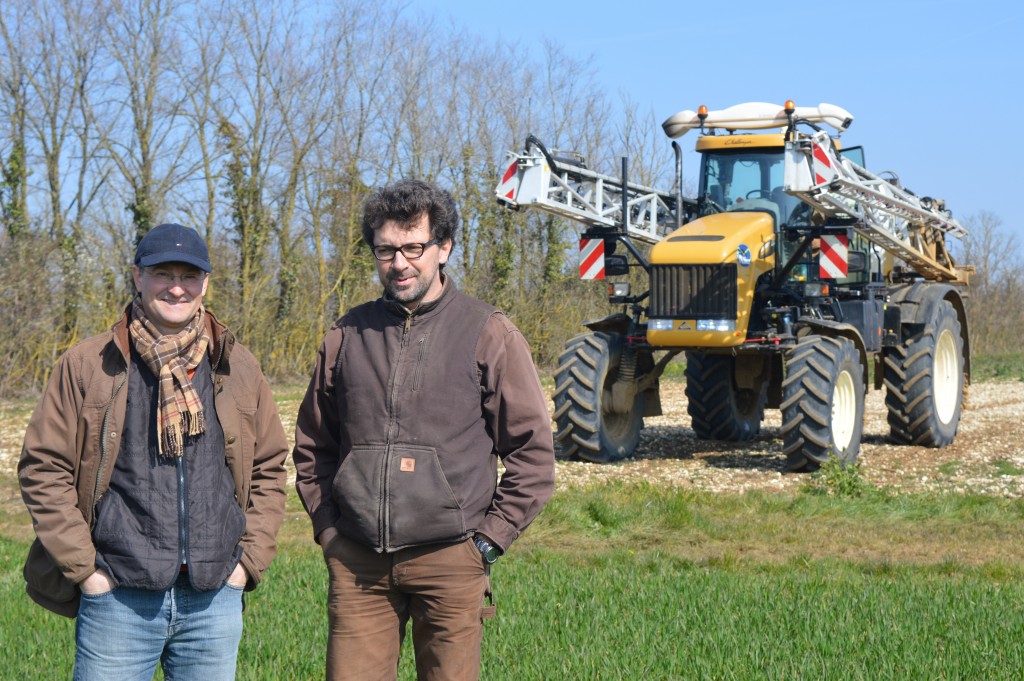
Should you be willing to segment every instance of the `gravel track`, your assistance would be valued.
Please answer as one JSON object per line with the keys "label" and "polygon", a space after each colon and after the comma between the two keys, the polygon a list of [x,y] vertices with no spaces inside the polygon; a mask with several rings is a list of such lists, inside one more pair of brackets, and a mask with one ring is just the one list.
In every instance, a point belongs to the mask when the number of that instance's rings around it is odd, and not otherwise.
{"label": "gravel track", "polygon": [[[1012,497],[1024,497],[1024,383],[988,382],[970,386],[968,407],[963,413],[957,438],[952,446],[942,449],[896,445],[889,442],[883,391],[872,391],[867,395],[863,441],[859,460],[863,477],[873,485],[904,492],[928,492],[976,493]],[[645,419],[645,428],[635,458],[610,465],[570,462],[559,462],[559,486],[571,486],[616,478],[719,492],[739,492],[756,489],[793,490],[804,484],[808,474],[784,473],[785,458],[779,437],[780,411],[768,409],[760,436],[753,442],[737,444],[696,439],[689,425],[683,382],[670,381],[661,383],[663,416]]]}
{"label": "gravel track", "polygon": [[[883,391],[871,391],[867,398],[863,442],[860,457],[862,475],[869,483],[902,492],[926,492],[975,493],[1008,497],[1024,497],[1024,384],[1017,382],[989,382],[972,385],[955,444],[943,449],[899,446],[889,443]],[[757,441],[740,444],[698,440],[689,426],[683,381],[663,381],[661,388],[664,416],[647,419],[636,457],[613,464],[596,464],[568,461],[558,462],[558,487],[563,488],[614,479],[638,481],[719,492],[740,492],[750,490],[797,490],[807,479],[806,474],[784,474],[784,459],[778,434],[780,418],[778,410],[769,410]],[[0,403],[0,475],[14,477],[25,426],[32,407],[31,403]],[[279,405],[286,433],[292,435],[298,402],[297,398],[282,400]]]}

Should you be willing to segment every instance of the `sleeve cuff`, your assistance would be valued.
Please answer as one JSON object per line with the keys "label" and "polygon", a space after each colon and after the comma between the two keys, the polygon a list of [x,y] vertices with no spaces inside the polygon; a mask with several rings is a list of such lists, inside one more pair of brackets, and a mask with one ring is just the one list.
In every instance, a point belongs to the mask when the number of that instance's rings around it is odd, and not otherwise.
{"label": "sleeve cuff", "polygon": [[519,537],[519,532],[516,527],[508,523],[494,514],[488,514],[475,532],[486,536],[491,539],[493,544],[499,548],[503,553],[507,552],[508,548]]}

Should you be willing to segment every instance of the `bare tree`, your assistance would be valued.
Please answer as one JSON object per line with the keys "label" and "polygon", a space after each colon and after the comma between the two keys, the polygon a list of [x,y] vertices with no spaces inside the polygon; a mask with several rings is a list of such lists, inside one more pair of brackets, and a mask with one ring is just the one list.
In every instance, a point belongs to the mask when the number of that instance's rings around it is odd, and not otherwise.
{"label": "bare tree", "polygon": [[381,160],[391,157],[388,143],[393,137],[388,124],[388,90],[394,57],[400,51],[399,14],[389,7],[350,5],[338,11],[330,23],[330,42],[336,42],[339,48],[330,70],[333,96],[329,130],[316,150],[307,191],[317,198],[307,200],[317,257],[317,273],[320,335],[329,323],[350,306],[370,295],[373,266],[372,255],[363,247],[360,223],[362,203],[370,188],[389,177],[388,163]]}
{"label": "bare tree", "polygon": [[265,195],[275,149],[280,143],[278,122],[273,118],[271,76],[275,31],[280,25],[280,3],[272,3],[262,8],[251,2],[233,8],[234,39],[228,43],[224,80],[226,85],[225,96],[218,104],[219,136],[226,155],[225,178],[227,185],[225,196],[228,200],[234,242],[238,249],[237,298],[232,308],[237,316],[236,326],[241,337],[252,343],[251,333],[262,325],[258,315],[260,303],[273,279],[273,273],[268,261],[270,244],[273,233],[272,214]]}
{"label": "bare tree", "polygon": [[[315,25],[306,30],[301,40],[291,40],[288,32],[282,37],[270,85],[284,143],[279,160],[281,176],[275,199],[277,236],[280,265],[278,276],[278,292],[274,322],[280,326],[292,318],[299,294],[299,272],[303,253],[300,244],[304,243],[304,230],[298,229],[297,207],[310,156],[327,132],[331,115],[332,93],[329,67],[338,62],[339,44],[329,39],[331,35]],[[299,339],[298,334],[281,335],[282,340]]]}
{"label": "bare tree", "polygon": [[[181,109],[181,117],[184,122],[186,138],[191,141],[188,151],[196,176],[188,183],[198,187],[194,194],[182,194],[176,203],[176,210],[187,216],[188,223],[203,233],[208,244],[212,246],[220,206],[218,196],[222,175],[220,165],[224,151],[218,143],[218,131],[220,124],[218,113],[223,88],[224,66],[229,38],[234,30],[234,14],[231,10],[230,0],[212,0],[184,19],[190,23],[189,30],[179,31],[191,57],[171,64],[178,82],[193,84],[185,90],[186,99]],[[216,260],[220,254],[214,250],[213,256]],[[217,295],[216,287],[211,294],[214,299]],[[221,263],[215,262],[217,270]]]}
{"label": "bare tree", "polygon": [[58,324],[66,344],[74,343],[77,334],[80,306],[86,299],[87,281],[80,260],[87,247],[84,224],[90,206],[105,179],[104,171],[97,161],[101,141],[91,118],[90,99],[94,76],[100,61],[99,49],[86,14],[85,3],[66,0],[59,3],[35,2],[20,29],[30,38],[25,43],[32,51],[23,57],[31,66],[25,69],[30,105],[24,120],[30,140],[26,147],[37,150],[42,166],[45,189],[46,221],[49,235],[60,248],[63,306]]}
{"label": "bare tree", "polygon": [[[550,361],[565,338],[574,335],[577,323],[601,300],[596,288],[579,285],[575,273],[576,224],[532,212],[511,214],[497,207],[493,192],[498,183],[506,149],[520,149],[528,134],[535,134],[557,151],[558,147],[586,154],[602,147],[601,140],[607,136],[605,125],[606,105],[583,62],[568,58],[556,45],[548,44],[542,61],[527,61],[516,56],[522,51],[499,44],[465,57],[466,71],[477,75],[468,79],[462,109],[473,112],[488,112],[472,121],[462,139],[471,141],[472,165],[466,165],[462,179],[464,196],[474,198],[463,206],[467,216],[466,287],[507,310],[531,340],[542,361]],[[508,82],[515,82],[514,96],[510,96]]]}
{"label": "bare tree", "polygon": [[675,180],[673,171],[674,159],[670,144],[652,108],[644,109],[642,105],[623,94],[620,100],[621,117],[617,118],[614,128],[615,147],[619,155],[627,158],[629,163],[628,169],[630,181],[653,187],[665,187]]}
{"label": "bare tree", "polygon": [[[0,301],[0,324],[18,330],[0,350],[1,392],[44,380],[53,357],[80,333],[93,332],[115,319],[125,299],[124,259],[157,219],[184,222],[203,230],[216,264],[210,304],[238,331],[274,376],[302,374],[325,328],[340,312],[380,292],[372,257],[361,238],[362,203],[371,188],[406,175],[436,181],[456,193],[465,222],[449,272],[462,288],[493,301],[513,315],[545,361],[557,354],[557,346],[601,300],[600,287],[581,286],[575,276],[576,226],[544,215],[506,213],[492,197],[505,150],[517,147],[532,132],[555,146],[582,151],[599,170],[609,146],[608,106],[585,64],[551,44],[541,56],[441,26],[429,16],[412,16],[401,1],[310,3],[305,0],[113,0],[100,6],[81,0],[8,0],[0,6],[0,181],[0,276],[15,283]],[[642,119],[632,119],[618,132],[641,157],[646,139]],[[31,330],[25,316],[43,322]]]}
{"label": "bare tree", "polygon": [[0,38],[4,47],[0,64],[0,113],[7,125],[3,128],[8,132],[0,149],[0,218],[3,222],[4,232],[9,239],[16,239],[28,233],[28,216],[27,209],[28,183],[27,112],[29,105],[29,76],[26,61],[28,57],[27,36],[23,29],[26,22],[25,9],[21,2],[12,2],[0,10]]}
{"label": "bare tree", "polygon": [[1019,352],[1020,329],[1024,327],[1024,312],[1018,302],[1024,294],[1024,280],[1019,243],[1015,235],[1003,229],[1001,219],[993,214],[983,211],[964,220],[970,234],[962,243],[962,264],[974,266],[975,273],[971,277],[971,290],[967,300],[972,342],[972,352],[985,354]]}
{"label": "bare tree", "polygon": [[178,15],[186,9],[182,0],[118,0],[110,5],[104,23],[104,45],[117,67],[114,77],[106,84],[107,95],[122,106],[108,113],[112,118],[106,122],[110,130],[105,139],[105,146],[127,186],[125,205],[131,216],[135,245],[152,228],[154,217],[164,213],[167,194],[192,173],[184,159],[189,143],[181,113],[194,85],[179,78],[173,66],[186,58],[179,50]]}

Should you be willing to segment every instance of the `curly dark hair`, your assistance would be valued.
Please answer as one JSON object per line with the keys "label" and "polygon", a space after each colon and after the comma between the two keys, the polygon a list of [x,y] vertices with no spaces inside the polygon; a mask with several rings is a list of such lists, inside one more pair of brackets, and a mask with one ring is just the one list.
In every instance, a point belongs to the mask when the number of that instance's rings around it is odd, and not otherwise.
{"label": "curly dark hair", "polygon": [[454,236],[459,224],[459,215],[455,200],[451,193],[430,183],[414,179],[402,179],[392,184],[379,188],[370,195],[364,205],[364,213],[362,223],[362,238],[372,248],[374,244],[374,234],[385,221],[394,220],[407,225],[423,213],[428,213],[431,237],[441,242],[451,239],[453,247],[455,240]]}

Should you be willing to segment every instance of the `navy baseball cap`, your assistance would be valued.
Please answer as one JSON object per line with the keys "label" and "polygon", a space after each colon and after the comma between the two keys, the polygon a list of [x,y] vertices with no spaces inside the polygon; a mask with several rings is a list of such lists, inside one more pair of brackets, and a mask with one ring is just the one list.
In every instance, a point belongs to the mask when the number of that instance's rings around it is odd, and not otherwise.
{"label": "navy baseball cap", "polygon": [[167,223],[155,227],[145,235],[138,245],[135,256],[134,264],[139,267],[146,267],[171,262],[178,262],[190,264],[208,273],[212,271],[208,249],[205,242],[194,229],[177,224]]}

